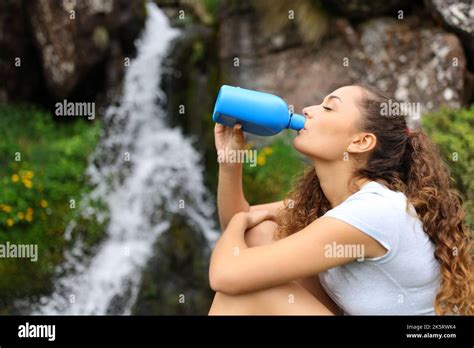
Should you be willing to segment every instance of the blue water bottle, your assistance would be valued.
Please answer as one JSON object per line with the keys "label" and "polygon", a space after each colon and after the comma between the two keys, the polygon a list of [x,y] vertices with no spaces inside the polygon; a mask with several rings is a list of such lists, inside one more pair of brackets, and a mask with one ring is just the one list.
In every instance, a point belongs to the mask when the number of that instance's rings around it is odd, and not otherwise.
{"label": "blue water bottle", "polygon": [[259,135],[266,136],[275,135],[285,128],[289,128],[295,130],[299,130],[304,127],[305,117],[301,115],[290,112],[287,103],[280,97],[270,94],[242,88],[223,85],[219,91],[215,105],[213,115],[213,121],[231,127],[240,122],[243,131]]}

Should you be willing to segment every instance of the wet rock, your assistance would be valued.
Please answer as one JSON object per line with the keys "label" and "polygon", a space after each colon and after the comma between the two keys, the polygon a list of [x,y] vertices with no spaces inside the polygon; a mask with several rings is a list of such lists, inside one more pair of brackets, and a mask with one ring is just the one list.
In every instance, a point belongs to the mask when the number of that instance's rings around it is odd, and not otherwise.
{"label": "wet rock", "polygon": [[235,84],[249,88],[256,86],[253,80],[256,72],[257,53],[258,29],[257,23],[259,19],[254,8],[247,2],[233,2],[231,7],[222,5],[220,8],[219,21],[220,25],[219,30],[218,55],[220,63],[220,68],[223,82],[231,81]]}
{"label": "wet rock", "polygon": [[252,6],[256,9],[259,18],[255,23],[258,29],[253,33],[258,41],[259,51],[260,55],[266,51],[276,51],[302,44],[318,44],[327,32],[328,28],[329,17],[327,12],[318,2],[311,0],[302,0],[298,1],[284,0],[279,1],[265,0],[251,1]]}
{"label": "wet rock", "polygon": [[205,6],[203,1],[195,0],[155,0],[159,7],[165,11],[174,25],[183,27],[189,24],[200,24],[208,26],[214,24],[214,19]]}
{"label": "wet rock", "polygon": [[446,32],[428,22],[424,22],[417,17],[410,17],[403,21],[389,20],[382,18],[367,22],[359,29],[361,46],[354,51],[356,67],[364,67],[360,69],[350,69],[352,78],[361,78],[366,82],[372,84],[394,96],[399,101],[420,103],[422,112],[432,111],[444,105],[450,107],[457,108],[464,104],[464,81],[466,73],[466,65],[465,56],[459,40],[455,35]]}
{"label": "wet rock", "polygon": [[[76,1],[72,0],[56,1],[40,0],[36,1],[8,1],[2,4],[1,16],[9,21],[11,27],[15,28],[14,34],[2,36],[1,43],[10,48],[4,56],[0,57],[0,64],[10,64],[6,69],[0,70],[2,81],[6,76],[13,75],[11,64],[14,55],[18,55],[26,62],[34,62],[17,73],[17,81],[24,81],[27,77],[44,82],[42,87],[53,98],[63,98],[69,95],[89,78],[92,73],[97,73],[94,69],[109,58],[110,48],[114,42],[118,42],[123,55],[133,53],[134,41],[143,26],[145,13],[142,1],[111,0],[97,1]],[[4,99],[13,99],[25,83],[17,83],[21,86],[7,86],[4,90]],[[24,98],[31,99],[35,96],[34,90],[24,94]],[[32,42],[37,52],[29,50]]]}
{"label": "wet rock", "polygon": [[428,8],[435,18],[441,21],[445,27],[457,34],[464,46],[468,60],[470,70],[474,71],[474,3],[470,0],[425,0],[426,7]]}
{"label": "wet rock", "polygon": [[[29,12],[37,14],[31,17],[31,24],[36,44],[41,54],[43,70],[48,88],[55,97],[64,97],[68,95],[86,73],[105,56],[110,43],[109,37],[116,36],[122,27],[135,20],[133,16],[138,14],[142,8],[141,2],[127,2],[126,6],[123,1],[63,1],[62,3],[40,0],[29,4]],[[138,34],[136,25],[132,25],[131,30],[135,29],[135,34]]]}
{"label": "wet rock", "polygon": [[209,261],[211,252],[204,236],[187,224],[183,218],[177,215],[172,220],[170,228],[157,241],[153,258],[149,262],[143,273],[143,277],[136,301],[132,309],[132,314],[139,315],[207,315],[213,298],[213,292],[209,285],[208,274]]}
{"label": "wet rock", "polygon": [[0,1],[0,79],[2,82],[0,85],[0,102],[4,102],[8,100],[20,100],[32,95],[40,93],[41,78],[41,74],[37,73],[41,70],[40,64],[36,58],[36,53],[32,39],[29,35],[28,26],[28,20],[21,1]]}
{"label": "wet rock", "polygon": [[205,26],[197,24],[193,24],[186,27],[171,49],[168,57],[164,62],[164,73],[162,77],[161,88],[167,94],[166,102],[163,107],[166,111],[168,124],[173,127],[179,127],[187,137],[193,137],[195,148],[200,152],[208,174],[204,177],[206,186],[215,194],[217,187],[217,172],[218,166],[214,142],[214,124],[212,120],[212,111],[219,87],[219,66],[217,58],[216,41],[216,32]]}
{"label": "wet rock", "polygon": [[405,0],[393,0],[377,1],[355,0],[323,0],[324,5],[338,14],[348,18],[365,19],[387,14],[391,12],[395,13],[397,11],[408,7],[411,1]]}
{"label": "wet rock", "polygon": [[328,31],[329,19],[325,10],[311,1],[303,0],[297,2],[284,0],[276,2],[268,0],[257,0],[259,1],[221,2],[219,14],[219,33],[218,52],[223,81],[232,81],[232,83],[250,88],[256,87],[254,79],[257,73],[257,61],[262,57],[304,45],[317,45]]}

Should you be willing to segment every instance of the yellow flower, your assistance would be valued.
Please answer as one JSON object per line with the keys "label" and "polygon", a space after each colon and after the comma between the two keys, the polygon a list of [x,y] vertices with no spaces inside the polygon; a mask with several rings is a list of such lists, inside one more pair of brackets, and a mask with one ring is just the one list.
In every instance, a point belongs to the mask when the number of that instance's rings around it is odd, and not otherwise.
{"label": "yellow flower", "polygon": [[12,175],[11,180],[14,182],[18,182],[20,178],[19,177],[17,174],[13,174],[15,175]]}
{"label": "yellow flower", "polygon": [[271,147],[264,147],[263,149],[263,153],[266,155],[268,155],[272,154],[273,150]]}
{"label": "yellow flower", "polygon": [[8,226],[12,226],[14,224],[14,220],[10,218],[7,219],[7,224]]}
{"label": "yellow flower", "polygon": [[257,160],[257,164],[263,166],[266,162],[266,160],[265,155],[260,154],[259,156],[258,154]]}
{"label": "yellow flower", "polygon": [[27,210],[25,218],[26,221],[31,222],[33,218],[33,209],[31,208],[27,208]]}
{"label": "yellow flower", "polygon": [[47,208],[48,206],[48,202],[46,200],[42,200],[41,199],[40,204],[42,208]]}
{"label": "yellow flower", "polygon": [[26,187],[29,189],[31,189],[33,185],[31,181],[24,181],[25,188]]}
{"label": "yellow flower", "polygon": [[3,211],[7,213],[10,213],[12,209],[11,207],[7,205],[3,205],[2,208]]}
{"label": "yellow flower", "polygon": [[24,213],[22,212],[18,212],[17,215],[19,219],[19,220],[23,220],[24,218]]}
{"label": "yellow flower", "polygon": [[25,175],[27,177],[25,178],[32,179],[34,175],[35,174],[31,171],[27,171]]}

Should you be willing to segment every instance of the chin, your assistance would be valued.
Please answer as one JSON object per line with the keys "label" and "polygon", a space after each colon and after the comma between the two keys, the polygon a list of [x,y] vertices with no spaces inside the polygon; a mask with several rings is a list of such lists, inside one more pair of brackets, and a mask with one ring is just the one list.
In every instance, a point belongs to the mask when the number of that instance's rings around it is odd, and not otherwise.
{"label": "chin", "polygon": [[[324,148],[309,139],[302,138],[297,136],[293,141],[293,148],[300,153],[305,156],[311,159],[319,158],[324,160],[328,160],[328,154],[325,150],[324,152]],[[322,153],[318,153],[318,149],[322,149]]]}
{"label": "chin", "polygon": [[293,140],[293,146],[298,152],[301,144],[300,143],[301,138],[300,140],[299,136],[296,136]]}
{"label": "chin", "polygon": [[307,143],[306,145],[305,142],[300,136],[297,136],[293,141],[293,146],[295,150],[303,154],[304,155],[309,156],[311,155],[310,151],[310,147]]}

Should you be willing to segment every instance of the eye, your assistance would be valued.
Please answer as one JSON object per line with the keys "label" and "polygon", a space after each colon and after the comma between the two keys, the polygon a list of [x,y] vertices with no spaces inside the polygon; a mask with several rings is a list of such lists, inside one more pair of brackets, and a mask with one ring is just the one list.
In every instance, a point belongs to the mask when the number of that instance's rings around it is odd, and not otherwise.
{"label": "eye", "polygon": [[332,109],[325,106],[323,106],[324,109],[329,111],[333,110]]}

